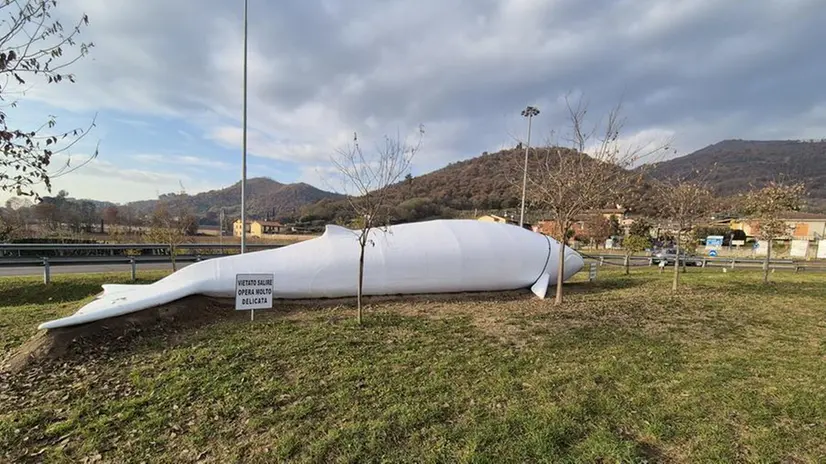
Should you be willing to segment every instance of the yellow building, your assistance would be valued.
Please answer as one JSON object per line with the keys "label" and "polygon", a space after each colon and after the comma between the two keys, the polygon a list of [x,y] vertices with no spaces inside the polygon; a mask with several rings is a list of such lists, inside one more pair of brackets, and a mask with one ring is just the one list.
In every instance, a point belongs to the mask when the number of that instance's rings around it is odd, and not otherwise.
{"label": "yellow building", "polygon": [[[247,221],[246,228],[247,236],[262,237],[267,235],[278,234],[284,230],[284,225],[279,222],[273,221],[261,221],[256,220],[252,221]],[[240,237],[242,234],[241,221],[238,219],[233,224],[233,235]]]}

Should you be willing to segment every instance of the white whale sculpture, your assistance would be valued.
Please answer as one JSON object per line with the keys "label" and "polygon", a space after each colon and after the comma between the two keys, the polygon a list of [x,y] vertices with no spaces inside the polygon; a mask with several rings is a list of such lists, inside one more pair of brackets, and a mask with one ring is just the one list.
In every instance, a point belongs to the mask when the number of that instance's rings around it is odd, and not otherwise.
{"label": "white whale sculpture", "polygon": [[[537,296],[544,299],[549,283],[556,281],[559,243],[549,237],[512,225],[471,220],[435,220],[371,230],[365,256],[363,295],[380,295],[511,290],[530,287]],[[279,248],[211,259],[192,264],[154,283],[146,285],[103,285],[103,293],[72,315],[40,324],[39,329],[51,329],[82,324],[135,312],[196,294],[221,297],[234,297],[237,273],[272,273],[274,277],[274,299],[326,298],[355,296],[357,291],[359,249],[356,231],[329,224],[321,237]],[[567,280],[584,266],[584,261],[576,251],[566,248],[563,279]]]}

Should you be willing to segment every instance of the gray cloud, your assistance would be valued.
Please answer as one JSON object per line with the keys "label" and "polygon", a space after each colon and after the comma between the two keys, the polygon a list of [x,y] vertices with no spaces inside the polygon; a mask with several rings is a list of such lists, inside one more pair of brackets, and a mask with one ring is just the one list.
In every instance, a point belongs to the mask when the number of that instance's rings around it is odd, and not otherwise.
{"label": "gray cloud", "polygon": [[[317,163],[354,130],[374,136],[400,127],[407,131],[422,123],[429,129],[419,168],[429,169],[513,142],[510,135],[523,133],[519,112],[526,104],[537,104],[543,112],[536,122],[540,134],[564,124],[559,97],[569,91],[584,93],[595,115],[603,113],[622,97],[628,118],[627,135],[650,129],[673,132],[682,154],[723,138],[809,137],[824,130],[823,112],[814,110],[826,104],[826,64],[817,58],[826,37],[826,10],[820,0],[754,0],[746,3],[711,0],[604,0],[422,1],[414,2],[307,0],[269,2],[251,0],[250,124],[273,141],[260,150],[302,146],[279,153],[257,153],[306,165]],[[191,0],[174,2],[123,0],[116,9],[102,0],[91,0],[67,6],[66,15],[87,11],[93,24],[88,31],[97,43],[93,58],[78,64],[79,82],[69,94],[60,89],[46,89],[41,97],[76,108],[102,106],[149,114],[172,114],[204,123],[206,133],[228,133],[226,126],[238,126],[241,90],[241,1]]]}

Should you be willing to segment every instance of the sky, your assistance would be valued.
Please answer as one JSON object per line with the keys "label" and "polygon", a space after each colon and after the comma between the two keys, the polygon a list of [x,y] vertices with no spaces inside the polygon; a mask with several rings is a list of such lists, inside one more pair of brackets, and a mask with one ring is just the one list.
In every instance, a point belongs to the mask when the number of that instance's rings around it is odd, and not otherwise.
{"label": "sky", "polygon": [[[585,99],[594,122],[621,101],[625,120],[621,136],[626,141],[670,140],[674,149],[669,156],[679,156],[724,139],[818,139],[826,137],[826,64],[820,47],[826,42],[826,7],[821,0],[751,0],[747,2],[712,0],[360,0],[249,0],[248,101],[248,177],[266,176],[285,183],[304,182],[329,190],[330,157],[350,142],[355,131],[368,150],[388,135],[411,139],[421,124],[425,130],[422,147],[412,164],[416,176],[458,161],[512,146],[525,137],[526,123],[519,113],[529,104],[541,110],[533,122],[532,143],[540,143],[566,128],[564,96]],[[17,92],[17,106],[4,108],[10,125],[34,129],[50,115],[57,117],[56,132],[96,124],[67,154],[74,166],[98,149],[98,157],[82,168],[53,180],[53,193],[65,188],[72,197],[123,202],[152,198],[182,189],[191,194],[232,185],[241,177],[243,78],[243,0],[60,0],[54,16],[68,26],[87,14],[90,22],[77,39],[95,44],[90,53],[67,69],[76,76],[76,83],[49,84],[33,79]],[[56,157],[54,171],[66,158]]]}

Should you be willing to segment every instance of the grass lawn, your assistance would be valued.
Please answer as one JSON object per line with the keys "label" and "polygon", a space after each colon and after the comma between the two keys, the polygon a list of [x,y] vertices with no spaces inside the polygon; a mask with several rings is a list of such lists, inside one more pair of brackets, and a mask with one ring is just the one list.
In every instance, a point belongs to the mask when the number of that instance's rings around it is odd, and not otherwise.
{"label": "grass lawn", "polygon": [[[585,283],[586,271],[568,286],[568,302],[560,309],[525,292],[457,299],[435,299],[371,304],[362,327],[355,325],[353,307],[278,305],[273,311],[259,312],[251,324],[244,313],[191,330],[147,332],[123,346],[93,350],[67,360],[0,377],[0,462],[78,462],[85,458],[107,462],[370,462],[374,461],[507,462],[824,462],[826,449],[826,276],[775,272],[772,286],[760,286],[760,272],[691,269],[683,275],[684,289],[676,296],[670,295],[670,275],[635,268],[629,278],[605,267],[594,284]],[[47,289],[35,279],[0,278],[0,347],[5,353],[34,333],[36,323],[72,312],[104,282],[125,281],[125,276],[60,276]]]}

